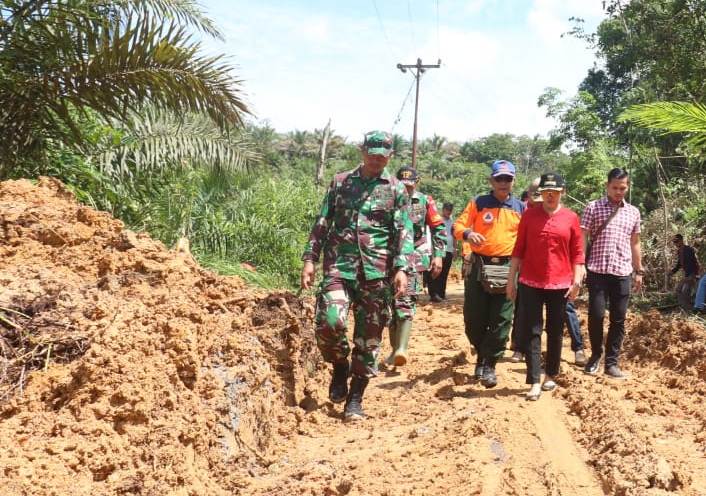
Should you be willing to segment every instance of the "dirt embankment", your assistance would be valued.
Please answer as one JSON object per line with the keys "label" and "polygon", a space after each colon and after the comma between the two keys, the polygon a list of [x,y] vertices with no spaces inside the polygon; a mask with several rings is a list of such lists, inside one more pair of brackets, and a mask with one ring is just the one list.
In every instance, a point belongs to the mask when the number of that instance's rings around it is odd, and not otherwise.
{"label": "dirt embankment", "polygon": [[79,205],[60,182],[44,178],[36,186],[25,180],[0,183],[0,318],[0,484],[7,495],[194,494],[232,494],[247,483],[251,467],[269,464],[298,427],[303,409],[317,405],[313,386],[320,368],[309,325],[312,309],[290,294],[261,294],[246,288],[238,278],[222,278],[200,268],[190,257],[179,255],[145,235],[133,233],[108,215]]}
{"label": "dirt embankment", "polygon": [[189,256],[171,251],[144,235],[132,233],[110,216],[79,205],[60,183],[45,178],[36,186],[26,181],[0,183],[0,486],[7,495],[117,495],[343,494],[517,495],[706,495],[706,359],[706,331],[701,323],[652,313],[630,317],[621,365],[632,375],[627,381],[612,382],[602,376],[587,376],[573,364],[569,341],[565,338],[560,388],[534,402],[525,401],[525,364],[502,361],[498,364],[499,386],[488,391],[471,378],[475,362],[463,330],[463,286],[452,278],[448,303],[419,305],[411,343],[411,362],[402,370],[383,370],[365,392],[366,421],[347,425],[341,423],[341,406],[326,401],[328,368],[320,362],[312,334],[312,306],[288,293],[263,294],[246,288],[239,279],[218,277],[200,268]]}
{"label": "dirt embankment", "polygon": [[622,366],[630,373],[630,380],[615,382],[601,377],[593,378],[570,368],[562,384],[561,395],[568,403],[569,412],[580,420],[575,426],[577,440],[586,447],[591,456],[591,463],[600,475],[608,493],[623,495],[664,494],[675,492],[679,494],[706,494],[706,479],[704,473],[706,446],[706,413],[703,407],[703,399],[706,392],[706,330],[702,323],[679,316],[663,316],[657,310],[628,317],[626,340],[623,345]]}

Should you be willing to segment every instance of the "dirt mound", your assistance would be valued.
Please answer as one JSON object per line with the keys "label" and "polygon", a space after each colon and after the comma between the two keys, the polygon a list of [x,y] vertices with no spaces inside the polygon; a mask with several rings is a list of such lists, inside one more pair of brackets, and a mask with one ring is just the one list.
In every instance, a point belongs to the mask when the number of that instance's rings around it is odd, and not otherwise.
{"label": "dirt mound", "polygon": [[591,463],[600,475],[606,491],[611,494],[630,495],[677,493],[700,494],[702,480],[693,466],[693,453],[706,450],[704,431],[706,417],[701,399],[706,392],[706,329],[698,321],[663,315],[656,310],[628,316],[627,332],[621,355],[621,366],[627,368],[631,377],[626,383],[600,377],[587,376],[579,370],[568,369],[559,392],[566,401],[569,411],[581,420],[576,436],[591,454]]}
{"label": "dirt mound", "polygon": [[200,268],[190,257],[175,253],[143,234],[134,234],[107,214],[79,205],[60,182],[44,178],[36,186],[27,181],[0,182],[0,439],[0,482],[6,494],[78,495],[129,494],[161,495],[166,494],[232,494],[248,484],[249,471],[269,463],[282,447],[282,441],[297,430],[303,408],[315,407],[319,365],[309,325],[313,309],[289,293],[263,294],[247,289],[239,279],[219,277]]}
{"label": "dirt mound", "polygon": [[683,376],[694,377],[706,382],[706,329],[703,324],[694,320],[687,320],[671,316],[664,316],[655,309],[633,319],[631,323],[631,330],[627,337],[624,348],[626,356],[632,360],[643,365],[649,362],[656,363]]}

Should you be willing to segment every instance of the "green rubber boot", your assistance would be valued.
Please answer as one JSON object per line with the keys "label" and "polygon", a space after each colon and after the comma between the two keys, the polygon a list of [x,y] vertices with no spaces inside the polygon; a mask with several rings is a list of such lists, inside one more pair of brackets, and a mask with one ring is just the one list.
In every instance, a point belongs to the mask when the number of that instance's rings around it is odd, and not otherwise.
{"label": "green rubber boot", "polygon": [[394,359],[395,351],[399,346],[399,336],[397,330],[397,321],[395,318],[389,325],[389,332],[390,342],[392,350],[389,356],[385,359],[385,364],[391,367],[394,363]]}
{"label": "green rubber boot", "polygon": [[408,360],[408,345],[412,327],[412,320],[403,320],[398,322],[397,329],[397,333],[398,345],[394,352],[393,362],[395,366],[404,366]]}

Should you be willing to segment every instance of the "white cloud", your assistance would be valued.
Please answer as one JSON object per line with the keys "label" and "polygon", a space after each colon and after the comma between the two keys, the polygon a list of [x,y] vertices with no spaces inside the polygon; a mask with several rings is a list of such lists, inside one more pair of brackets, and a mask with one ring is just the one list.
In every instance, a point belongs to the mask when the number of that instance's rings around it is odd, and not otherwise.
{"label": "white cloud", "polygon": [[[595,2],[600,7],[599,0],[535,0],[509,22],[506,16],[517,4],[500,0],[475,0],[471,2],[441,2],[442,9],[452,9],[452,14],[442,12],[438,39],[435,17],[426,24],[419,20],[415,30],[418,50],[411,50],[409,22],[405,11],[394,19],[383,11],[384,33],[373,10],[357,18],[337,13],[334,7],[313,13],[306,6],[285,8],[243,2],[236,8],[229,3],[218,12],[212,11],[227,36],[226,44],[209,43],[210,51],[229,52],[239,64],[237,75],[244,80],[245,91],[258,118],[269,120],[278,131],[321,128],[331,116],[336,132],[355,140],[368,128],[391,127],[412,79],[395,68],[397,62],[412,63],[420,56],[425,63],[435,63],[438,55],[442,60],[442,68],[427,71],[421,82],[419,131],[421,137],[439,134],[454,140],[464,140],[497,132],[535,135],[546,133],[553,125],[536,106],[536,99],[546,86],[556,86],[572,94],[592,63],[592,55],[579,40],[557,37],[569,29],[568,16],[582,16],[595,23]],[[411,136],[414,103],[413,92],[395,132]],[[423,19],[421,11],[415,18]]]}

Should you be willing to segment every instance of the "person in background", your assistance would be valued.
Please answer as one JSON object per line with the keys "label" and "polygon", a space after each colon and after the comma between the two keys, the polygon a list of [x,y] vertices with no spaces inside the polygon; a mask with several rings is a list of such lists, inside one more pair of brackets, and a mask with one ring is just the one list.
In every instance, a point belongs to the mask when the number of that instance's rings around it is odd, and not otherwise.
{"label": "person in background", "polygon": [[[507,297],[514,301],[519,292],[520,333],[526,352],[527,375],[526,381],[531,387],[526,396],[527,400],[537,400],[542,390],[550,391],[556,388],[556,377],[559,373],[564,319],[567,300],[573,300],[577,295],[585,274],[584,265],[583,240],[578,216],[560,203],[565,190],[564,178],[558,173],[542,174],[538,189],[542,196],[541,206],[528,209],[520,221],[517,242],[513,250],[510,272],[508,276]],[[543,327],[543,312],[546,307],[547,319],[547,348],[544,383],[540,385],[541,338]],[[519,288],[516,284],[516,277],[519,272]]]}
{"label": "person in background", "polygon": [[442,216],[447,236],[445,254],[442,265],[442,269],[440,274],[436,279],[432,279],[429,288],[430,301],[434,302],[439,302],[446,299],[446,290],[449,272],[454,258],[456,241],[453,237],[453,220],[451,216],[453,211],[453,204],[444,202],[442,210]]}
{"label": "person in background", "polygon": [[480,195],[468,202],[467,206],[454,223],[453,228],[455,239],[469,242],[470,269],[464,279],[464,318],[465,332],[477,355],[478,359],[475,370],[475,375],[487,389],[497,386],[496,363],[504,354],[513,317],[513,302],[503,293],[490,291],[482,284],[484,265],[496,266],[492,270],[505,273],[509,268],[510,258],[517,236],[517,229],[525,207],[512,193],[515,176],[515,167],[510,161],[498,160],[492,164],[489,180],[492,189],[489,194]]}
{"label": "person in background", "polygon": [[689,310],[692,306],[692,295],[697,283],[697,278],[700,271],[699,263],[694,248],[685,244],[684,239],[682,234],[677,234],[672,238],[672,242],[677,250],[677,263],[670,273],[674,276],[681,268],[684,273],[684,277],[680,280],[675,289],[679,305],[685,310]]}
{"label": "person in background", "polygon": [[[303,255],[304,264],[301,275],[301,289],[309,289],[315,281],[315,266],[323,251],[323,277],[317,293],[315,332],[318,347],[325,361],[333,364],[332,378],[329,387],[329,398],[334,404],[345,401],[344,421],[363,420],[362,398],[370,378],[378,375],[377,360],[382,334],[390,319],[390,308],[394,298],[402,296],[406,290],[408,274],[414,276],[414,254],[413,227],[409,218],[409,198],[402,183],[385,170],[392,154],[392,135],[381,131],[372,131],[365,134],[361,148],[362,164],[355,169],[335,175],[325,195],[320,212],[316,219]],[[346,335],[348,314],[352,306],[355,312],[354,345],[350,362],[351,349]]]}
{"label": "person in background", "polygon": [[706,274],[700,278],[700,279],[697,285],[697,289],[694,303],[693,312],[696,313],[706,313]]}
{"label": "person in background", "polygon": [[[395,298],[393,315],[389,328],[390,341],[392,346],[392,352],[385,361],[386,365],[403,366],[408,362],[408,346],[416,308],[417,297],[422,291],[422,274],[428,272],[432,282],[438,277],[442,269],[442,256],[445,252],[447,238],[443,221],[436,208],[433,198],[417,190],[419,178],[416,170],[408,165],[399,169],[397,177],[405,187],[410,200],[409,211],[409,216],[413,226],[413,234],[415,250],[414,259],[415,275],[409,277],[407,290],[403,296]],[[431,244],[427,239],[427,230],[431,231]]]}
{"label": "person in background", "polygon": [[643,271],[640,244],[640,211],[624,200],[630,185],[628,172],[620,168],[614,168],[608,174],[605,197],[590,202],[584,210],[581,222],[585,243],[587,250],[587,284],[589,292],[589,308],[588,323],[591,353],[583,371],[594,376],[599,371],[604,349],[604,336],[603,323],[607,301],[609,305],[609,329],[605,341],[605,361],[604,372],[607,377],[617,379],[627,378],[617,364],[625,332],[625,318],[631,290],[631,279],[634,291],[639,291],[642,286]]}

